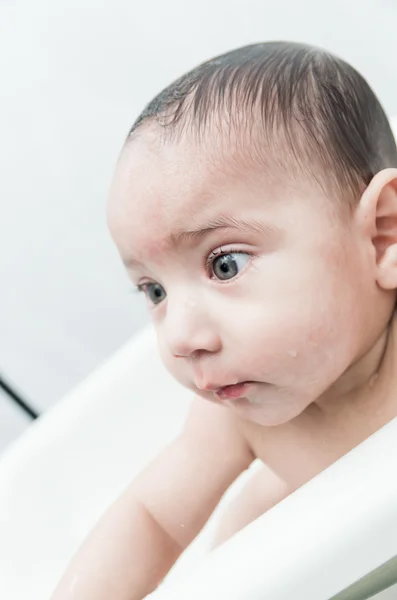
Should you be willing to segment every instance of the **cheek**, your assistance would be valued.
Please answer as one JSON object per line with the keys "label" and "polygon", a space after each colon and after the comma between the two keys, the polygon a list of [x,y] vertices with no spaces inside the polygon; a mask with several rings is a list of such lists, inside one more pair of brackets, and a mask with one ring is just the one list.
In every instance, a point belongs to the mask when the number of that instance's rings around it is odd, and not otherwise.
{"label": "cheek", "polygon": [[304,371],[314,373],[318,369],[324,369],[337,354],[342,361],[350,349],[350,344],[345,344],[346,337],[345,332],[346,323],[338,321],[337,310],[333,313],[330,306],[328,311],[316,310],[297,310],[288,306],[283,312],[283,307],[279,306],[279,314],[273,314],[272,318],[262,320],[262,326],[254,325],[246,329],[246,339],[249,340],[250,358],[247,357],[247,366],[252,360],[258,368],[276,376],[281,376],[285,377],[288,373],[293,374]]}
{"label": "cheek", "polygon": [[[287,385],[297,384],[299,375],[302,380],[336,377],[346,369],[355,351],[357,328],[357,312],[356,291],[352,288],[348,274],[327,264],[315,263],[309,269],[303,269],[290,265],[290,275],[283,279],[281,269],[271,288],[254,301],[252,296],[249,302],[249,310],[241,311],[244,318],[236,321],[236,327],[234,331],[234,345],[242,350],[244,368],[253,368],[271,381],[273,377]],[[262,283],[257,289],[263,289]]]}

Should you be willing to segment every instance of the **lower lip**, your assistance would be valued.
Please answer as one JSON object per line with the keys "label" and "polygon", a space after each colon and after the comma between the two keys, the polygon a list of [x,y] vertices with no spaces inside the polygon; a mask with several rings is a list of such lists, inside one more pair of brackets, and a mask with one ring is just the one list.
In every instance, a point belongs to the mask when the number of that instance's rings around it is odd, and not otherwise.
{"label": "lower lip", "polygon": [[248,389],[252,384],[254,382],[244,382],[233,385],[226,386],[216,391],[216,396],[220,399],[233,398],[237,398],[244,397]]}

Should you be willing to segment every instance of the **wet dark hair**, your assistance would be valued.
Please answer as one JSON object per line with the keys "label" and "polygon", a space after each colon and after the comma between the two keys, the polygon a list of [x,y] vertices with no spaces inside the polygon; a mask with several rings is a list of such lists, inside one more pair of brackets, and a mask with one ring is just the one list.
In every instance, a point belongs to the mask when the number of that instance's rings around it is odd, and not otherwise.
{"label": "wet dark hair", "polygon": [[397,167],[397,151],[394,137],[382,106],[366,81],[354,68],[339,58],[321,49],[302,44],[286,42],[270,42],[243,47],[218,56],[200,65],[181,77],[161,92],[147,105],[130,130],[127,140],[131,139],[145,125],[156,122],[162,128],[164,135],[174,140],[189,128],[202,139],[215,121],[222,129],[226,126],[242,127],[266,162],[273,146],[278,154],[278,163],[285,163],[285,156],[292,157],[301,170],[324,182],[331,180],[343,196],[358,200],[359,195],[377,172],[388,167]]}

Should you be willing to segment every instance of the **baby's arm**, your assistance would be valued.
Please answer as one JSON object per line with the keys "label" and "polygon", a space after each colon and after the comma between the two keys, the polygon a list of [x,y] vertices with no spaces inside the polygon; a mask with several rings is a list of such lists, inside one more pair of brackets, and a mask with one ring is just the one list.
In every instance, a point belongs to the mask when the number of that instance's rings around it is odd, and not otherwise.
{"label": "baby's arm", "polygon": [[156,588],[182,552],[203,527],[225,491],[241,472],[247,468],[254,458],[247,444],[235,426],[233,416],[225,409],[197,397],[193,403],[183,433],[160,454],[130,485],[126,490],[106,512],[73,559],[51,599],[54,600],[140,600]]}

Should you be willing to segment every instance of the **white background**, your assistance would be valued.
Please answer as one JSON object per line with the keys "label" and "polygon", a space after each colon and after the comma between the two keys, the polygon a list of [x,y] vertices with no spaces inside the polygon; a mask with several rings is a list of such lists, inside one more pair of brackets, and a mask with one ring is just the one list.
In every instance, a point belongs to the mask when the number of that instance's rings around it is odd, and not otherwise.
{"label": "white background", "polygon": [[[272,39],[288,39],[320,45],[343,56],[366,76],[389,114],[397,114],[397,4],[391,0],[373,0],[320,2],[313,0],[254,0],[138,1],[128,0],[0,0],[0,372],[39,411],[49,408],[148,321],[143,300],[130,294],[130,286],[106,229],[105,203],[114,163],[130,125],[148,100],[183,72],[214,55],[245,44]],[[0,394],[0,449],[25,428],[29,421]]]}

